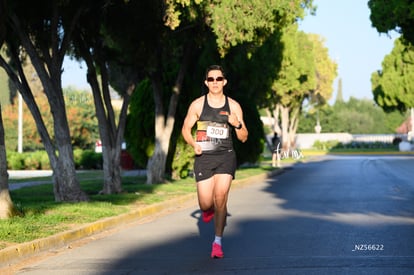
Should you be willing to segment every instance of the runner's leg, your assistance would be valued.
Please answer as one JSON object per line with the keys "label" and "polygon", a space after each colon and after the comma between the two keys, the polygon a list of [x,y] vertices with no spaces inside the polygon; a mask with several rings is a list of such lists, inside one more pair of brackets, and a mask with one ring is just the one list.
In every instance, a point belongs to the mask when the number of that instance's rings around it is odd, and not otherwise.
{"label": "runner's leg", "polygon": [[217,174],[213,176],[214,180],[214,195],[215,217],[215,235],[221,237],[223,236],[223,233],[226,222],[227,214],[227,205],[228,195],[233,177],[229,174]]}
{"label": "runner's leg", "polygon": [[197,191],[199,206],[202,211],[206,211],[210,209],[214,206],[214,177],[210,177],[210,178],[197,182]]}

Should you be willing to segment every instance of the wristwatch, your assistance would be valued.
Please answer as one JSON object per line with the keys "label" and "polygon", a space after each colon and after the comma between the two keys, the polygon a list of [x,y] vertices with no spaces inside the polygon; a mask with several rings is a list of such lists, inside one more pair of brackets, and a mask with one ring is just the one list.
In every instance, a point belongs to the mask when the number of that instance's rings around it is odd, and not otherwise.
{"label": "wristwatch", "polygon": [[241,129],[242,128],[242,124],[240,121],[239,124],[237,127],[233,127],[236,129]]}

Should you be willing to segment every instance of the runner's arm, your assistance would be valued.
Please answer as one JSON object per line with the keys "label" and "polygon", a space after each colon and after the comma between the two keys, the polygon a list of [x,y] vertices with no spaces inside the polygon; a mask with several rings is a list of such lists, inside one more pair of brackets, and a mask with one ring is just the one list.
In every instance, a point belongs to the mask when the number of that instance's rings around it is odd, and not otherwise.
{"label": "runner's arm", "polygon": [[197,155],[202,153],[202,151],[200,145],[196,143],[196,142],[193,137],[192,133],[192,129],[198,119],[197,106],[197,104],[195,100],[190,106],[187,113],[186,117],[185,117],[182,129],[182,135],[184,139],[188,144],[194,148],[194,151]]}

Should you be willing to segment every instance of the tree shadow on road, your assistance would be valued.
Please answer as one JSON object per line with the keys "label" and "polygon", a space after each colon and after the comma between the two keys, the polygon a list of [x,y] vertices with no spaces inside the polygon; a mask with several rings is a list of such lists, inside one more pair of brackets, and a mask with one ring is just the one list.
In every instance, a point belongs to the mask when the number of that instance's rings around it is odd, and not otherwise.
{"label": "tree shadow on road", "polygon": [[[346,161],[340,163],[341,173],[327,162],[319,163],[303,163],[295,165],[292,169],[278,176],[231,191],[229,201],[229,214],[223,244],[225,259],[215,260],[209,258],[214,233],[213,222],[206,224],[201,222],[199,210],[195,207],[182,210],[160,218],[152,224],[142,224],[127,232],[120,232],[118,236],[109,237],[105,242],[113,242],[111,258],[76,258],[76,251],[73,251],[73,265],[85,263],[96,274],[336,274],[374,273],[391,274],[403,274],[414,270],[414,211],[411,197],[413,193],[401,194],[392,189],[393,183],[388,182],[389,178],[377,178],[366,171],[362,173],[363,177],[352,177],[361,174],[360,167]],[[117,239],[128,234],[128,239],[129,247],[122,249],[123,243]],[[96,252],[101,249],[97,243],[91,243],[88,249]],[[370,169],[376,165],[368,162],[362,164],[363,169]],[[162,227],[161,233],[152,226]]]}

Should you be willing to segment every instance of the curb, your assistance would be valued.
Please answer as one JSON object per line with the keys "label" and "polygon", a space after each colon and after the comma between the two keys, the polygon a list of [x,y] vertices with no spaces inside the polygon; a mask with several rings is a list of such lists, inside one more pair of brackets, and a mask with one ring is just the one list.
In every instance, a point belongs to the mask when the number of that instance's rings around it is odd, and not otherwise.
{"label": "curb", "polygon": [[[78,228],[60,233],[47,237],[24,243],[19,244],[0,250],[0,268],[17,263],[21,261],[37,254],[43,252],[53,249],[61,248],[68,245],[72,242],[77,241],[95,234],[123,225],[134,222],[138,219],[152,215],[168,209],[176,208],[193,200],[196,204],[197,197],[197,193],[185,195],[159,203],[141,208],[127,213],[112,217],[105,218],[92,223],[81,226]],[[262,181],[272,177],[283,172],[283,168],[273,171],[253,176],[239,180],[234,180],[232,184],[232,188],[242,188],[253,183]]]}

